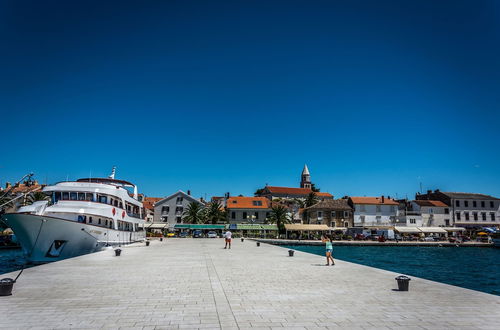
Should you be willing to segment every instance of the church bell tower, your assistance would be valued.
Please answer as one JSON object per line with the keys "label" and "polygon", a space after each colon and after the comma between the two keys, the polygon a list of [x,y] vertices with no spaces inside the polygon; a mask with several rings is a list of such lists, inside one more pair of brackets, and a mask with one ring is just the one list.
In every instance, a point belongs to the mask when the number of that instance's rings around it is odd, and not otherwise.
{"label": "church bell tower", "polygon": [[304,167],[301,176],[301,180],[300,187],[303,188],[311,189],[311,183],[310,174],[307,165],[304,165]]}

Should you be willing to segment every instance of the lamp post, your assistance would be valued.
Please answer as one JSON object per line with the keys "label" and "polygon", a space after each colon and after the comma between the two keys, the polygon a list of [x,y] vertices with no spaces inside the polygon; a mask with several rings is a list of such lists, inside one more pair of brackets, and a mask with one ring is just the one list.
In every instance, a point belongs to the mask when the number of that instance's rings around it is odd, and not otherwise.
{"label": "lamp post", "polygon": [[255,215],[249,215],[248,217],[249,219],[249,223],[252,225],[252,229],[253,231],[253,227],[256,217]]}

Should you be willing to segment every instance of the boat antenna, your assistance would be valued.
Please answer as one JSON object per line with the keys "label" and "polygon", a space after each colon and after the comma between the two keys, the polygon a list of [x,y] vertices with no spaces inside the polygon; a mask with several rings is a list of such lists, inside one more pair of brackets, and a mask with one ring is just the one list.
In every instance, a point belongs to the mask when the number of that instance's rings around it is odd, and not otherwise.
{"label": "boat antenna", "polygon": [[109,178],[114,180],[115,178],[116,166],[113,166],[112,168],[112,172],[109,176]]}

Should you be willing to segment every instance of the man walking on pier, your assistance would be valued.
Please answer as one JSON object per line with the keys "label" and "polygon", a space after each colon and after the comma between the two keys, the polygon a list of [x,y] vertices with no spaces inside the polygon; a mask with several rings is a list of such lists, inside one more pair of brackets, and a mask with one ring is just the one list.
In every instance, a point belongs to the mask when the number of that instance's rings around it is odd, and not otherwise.
{"label": "man walking on pier", "polygon": [[232,234],[229,230],[224,234],[225,238],[225,245],[224,249],[226,249],[229,243],[229,249],[231,249],[231,244]]}

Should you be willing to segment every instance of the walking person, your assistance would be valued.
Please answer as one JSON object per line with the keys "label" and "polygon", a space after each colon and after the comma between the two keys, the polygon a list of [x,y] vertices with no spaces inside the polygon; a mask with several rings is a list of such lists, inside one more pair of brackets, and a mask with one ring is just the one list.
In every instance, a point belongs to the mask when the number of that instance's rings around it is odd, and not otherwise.
{"label": "walking person", "polygon": [[228,246],[229,243],[229,249],[231,249],[231,246],[232,234],[228,229],[227,232],[224,234],[225,238],[225,245],[224,249],[226,249]]}
{"label": "walking person", "polygon": [[324,235],[326,236],[322,236],[322,242],[325,243],[326,243],[326,258],[327,262],[326,266],[329,266],[330,264],[330,260],[332,266],[335,265],[334,260],[332,255],[333,251],[332,239],[330,235]]}

